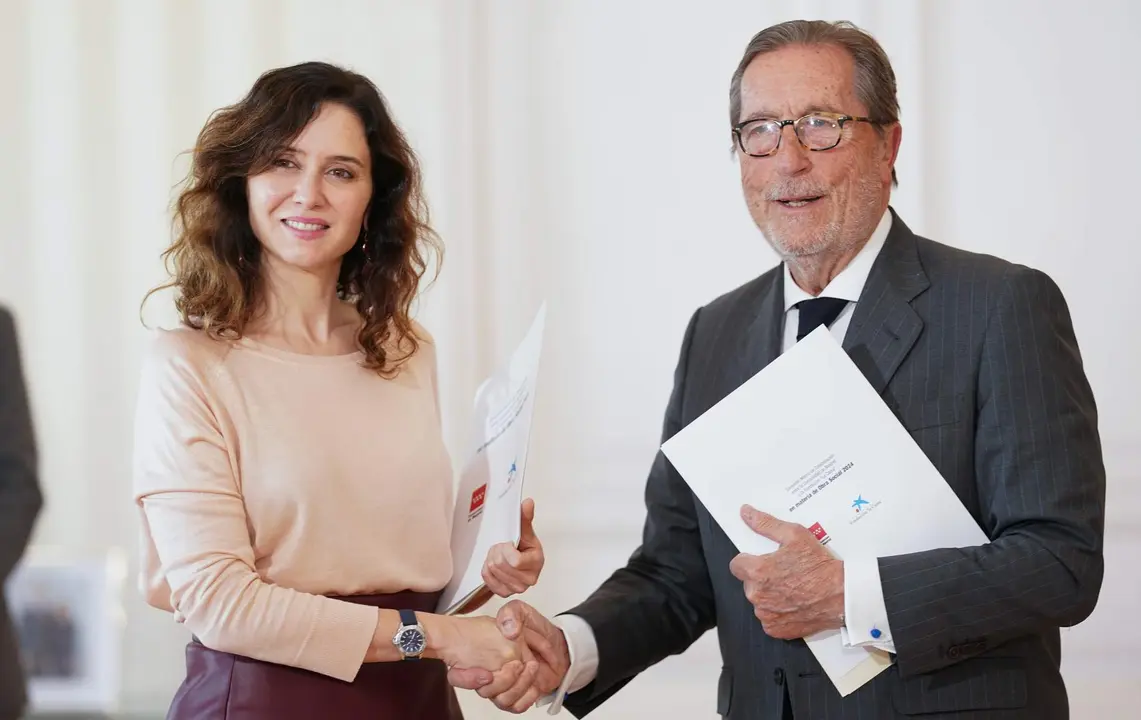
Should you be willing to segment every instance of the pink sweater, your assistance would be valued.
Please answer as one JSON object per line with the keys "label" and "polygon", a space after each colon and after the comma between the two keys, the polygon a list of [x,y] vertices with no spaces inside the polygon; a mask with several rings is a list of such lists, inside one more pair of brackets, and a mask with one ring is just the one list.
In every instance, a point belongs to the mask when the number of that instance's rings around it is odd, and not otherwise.
{"label": "pink sweater", "polygon": [[317,356],[293,354],[246,340],[219,344],[194,330],[156,331],[144,359],[135,430],[134,489],[143,532],[140,586],[149,604],[171,612],[207,647],[350,680],[356,677],[377,624],[377,609],[324,596],[440,590],[452,575],[449,542],[453,491],[451,462],[441,436],[434,346],[428,341],[394,381],[359,367],[361,355]]}

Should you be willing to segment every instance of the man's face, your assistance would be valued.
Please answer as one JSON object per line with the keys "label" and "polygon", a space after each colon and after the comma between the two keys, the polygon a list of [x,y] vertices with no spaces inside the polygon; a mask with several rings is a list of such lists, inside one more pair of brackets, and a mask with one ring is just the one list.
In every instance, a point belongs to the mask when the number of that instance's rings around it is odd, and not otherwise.
{"label": "man's face", "polygon": [[[846,122],[839,145],[827,151],[810,151],[799,142],[791,126],[783,127],[779,150],[765,157],[751,157],[739,151],[742,184],[750,214],[771,245],[783,258],[802,257],[845,250],[862,244],[874,230],[886,208],[890,194],[891,174],[901,135],[898,123],[885,128],[883,138],[870,123]],[[797,45],[760,55],[750,63],[741,81],[741,121],[758,118],[794,120],[814,111],[866,117],[869,111],[857,98],[854,86],[854,61],[847,51],[834,45]]]}

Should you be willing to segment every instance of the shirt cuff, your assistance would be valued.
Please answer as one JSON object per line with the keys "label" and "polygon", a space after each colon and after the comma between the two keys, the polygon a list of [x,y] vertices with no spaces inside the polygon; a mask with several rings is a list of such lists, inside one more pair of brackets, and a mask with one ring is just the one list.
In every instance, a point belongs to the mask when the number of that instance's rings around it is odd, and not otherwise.
{"label": "shirt cuff", "polygon": [[590,625],[580,617],[572,615],[558,615],[551,621],[562,630],[567,643],[570,665],[559,687],[553,692],[541,698],[535,705],[540,706],[549,705],[548,714],[553,715],[558,714],[567,695],[581,689],[594,680],[598,666],[598,656],[597,643]]}
{"label": "shirt cuff", "polygon": [[864,557],[844,560],[844,626],[840,629],[844,647],[865,647],[876,648],[895,654],[895,647],[888,621],[877,558]]}

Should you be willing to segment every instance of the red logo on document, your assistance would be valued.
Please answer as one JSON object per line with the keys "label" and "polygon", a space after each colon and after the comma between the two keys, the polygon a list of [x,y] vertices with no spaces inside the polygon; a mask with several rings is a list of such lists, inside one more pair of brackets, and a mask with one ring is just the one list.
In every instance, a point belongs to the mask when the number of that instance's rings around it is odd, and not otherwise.
{"label": "red logo on document", "polygon": [[483,509],[487,490],[487,485],[486,483],[473,490],[469,511],[469,521],[481,514]]}
{"label": "red logo on document", "polygon": [[826,545],[830,540],[830,538],[820,523],[814,523],[809,529],[816,538],[822,545]]}

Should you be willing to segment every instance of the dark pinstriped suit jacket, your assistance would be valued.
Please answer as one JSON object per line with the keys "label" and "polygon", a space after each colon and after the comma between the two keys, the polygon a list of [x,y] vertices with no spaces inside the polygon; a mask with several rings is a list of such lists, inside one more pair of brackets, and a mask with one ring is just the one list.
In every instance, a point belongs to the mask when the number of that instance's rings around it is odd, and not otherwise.
{"label": "dark pinstriped suit jacket", "polygon": [[[1105,479],[1095,406],[1062,292],[1046,274],[989,256],[964,252],[914,235],[893,212],[893,226],[853,314],[843,346],[993,541],[980,548],[940,549],[879,560],[887,612],[898,654],[894,666],[854,693],[841,698],[802,641],[775,640],[764,633],[728,564],[738,551],[659,452],[646,486],[647,515],[642,546],[587,601],[570,611],[592,625],[598,643],[599,667],[595,682],[568,698],[565,707],[581,718],[648,666],[685,649],[716,625],[724,664],[716,699],[718,713],[733,719],[779,719],[786,692],[797,720],[875,720],[904,717],[1051,720],[1069,717],[1066,691],[1060,673],[1059,628],[1079,623],[1094,609],[1101,585]],[[773,360],[779,354],[783,316],[783,277],[779,267],[697,310],[688,324],[664,423],[663,439],[671,436]]]}
{"label": "dark pinstriped suit jacket", "polygon": [[[42,503],[36,470],[36,452],[14,322],[5,308],[0,308],[0,589],[24,552]],[[21,715],[26,699],[26,690],[17,652],[18,648],[3,595],[0,591],[0,720],[13,720]]]}

